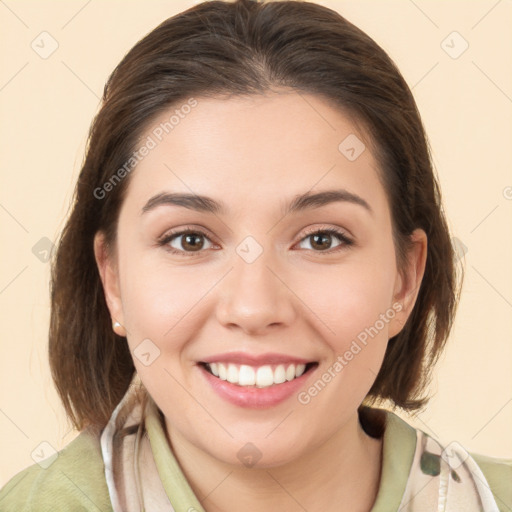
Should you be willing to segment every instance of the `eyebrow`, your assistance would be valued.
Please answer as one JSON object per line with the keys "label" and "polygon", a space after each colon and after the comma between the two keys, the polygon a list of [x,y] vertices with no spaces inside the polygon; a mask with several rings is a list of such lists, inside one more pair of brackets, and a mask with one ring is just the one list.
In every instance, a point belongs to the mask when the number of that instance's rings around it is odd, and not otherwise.
{"label": "eyebrow", "polygon": [[[310,209],[319,208],[335,202],[345,202],[355,204],[361,206],[373,215],[373,211],[368,202],[361,197],[344,189],[338,189],[336,190],[328,190],[312,194],[309,192],[295,196],[285,207],[283,214],[295,213]],[[166,205],[177,206],[201,212],[215,214],[227,214],[227,207],[221,202],[215,200],[207,196],[183,193],[170,193],[164,192],[151,197],[143,207],[141,213],[143,214],[152,210],[159,206]]]}

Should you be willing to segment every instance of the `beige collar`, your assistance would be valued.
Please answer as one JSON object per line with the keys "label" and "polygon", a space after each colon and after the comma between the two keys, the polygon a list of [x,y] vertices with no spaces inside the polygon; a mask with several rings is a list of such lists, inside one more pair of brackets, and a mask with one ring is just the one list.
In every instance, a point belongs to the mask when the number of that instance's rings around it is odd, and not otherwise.
{"label": "beige collar", "polygon": [[[136,375],[125,395],[114,411],[109,422],[103,431],[100,440],[107,484],[114,512],[137,512],[157,510],[163,512],[205,512],[192,490],[171,450],[165,434],[159,409]],[[403,512],[500,512],[484,476],[473,458],[457,443],[452,443],[444,448],[440,443],[421,431],[414,429],[393,413],[386,411],[386,424],[383,443],[383,468],[377,497],[371,512],[387,512],[394,509]]]}

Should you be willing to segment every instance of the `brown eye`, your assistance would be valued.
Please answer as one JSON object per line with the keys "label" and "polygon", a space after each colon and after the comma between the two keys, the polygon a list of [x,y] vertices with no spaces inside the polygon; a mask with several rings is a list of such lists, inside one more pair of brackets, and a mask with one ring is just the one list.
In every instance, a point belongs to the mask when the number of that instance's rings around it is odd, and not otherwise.
{"label": "brown eye", "polygon": [[[318,252],[325,252],[333,248],[341,246],[349,246],[354,243],[342,232],[334,229],[324,229],[322,230],[317,230],[306,235],[301,241],[301,243],[304,241],[309,240],[311,250]],[[338,242],[336,245],[332,246],[332,244],[337,238]]]}
{"label": "brown eye", "polygon": [[[194,252],[198,255],[208,249],[212,248],[213,244],[207,234],[200,230],[189,229],[167,234],[159,241],[159,245],[164,246],[170,253],[182,256],[194,256]],[[308,233],[298,244],[301,244],[310,239],[310,247],[301,247],[319,253],[329,253],[344,249],[355,243],[343,232],[332,228],[326,229],[317,229]],[[331,245],[337,240],[338,241],[335,246]],[[210,245],[205,247],[205,241]]]}
{"label": "brown eye", "polygon": [[197,230],[190,230],[190,229],[166,235],[160,242],[160,245],[165,246],[171,252],[175,254],[186,255],[189,253],[198,253],[205,249],[210,248],[210,246],[205,247],[205,240],[212,244],[206,234]]}
{"label": "brown eye", "polygon": [[332,242],[332,235],[326,234],[313,234],[315,235],[310,235],[309,237],[311,241],[311,245],[313,248],[323,250],[331,248],[329,247]]}
{"label": "brown eye", "polygon": [[185,250],[198,251],[203,248],[204,242],[201,237],[202,235],[194,233],[188,233],[186,234],[180,235],[182,238],[182,243],[181,241],[182,246]]}

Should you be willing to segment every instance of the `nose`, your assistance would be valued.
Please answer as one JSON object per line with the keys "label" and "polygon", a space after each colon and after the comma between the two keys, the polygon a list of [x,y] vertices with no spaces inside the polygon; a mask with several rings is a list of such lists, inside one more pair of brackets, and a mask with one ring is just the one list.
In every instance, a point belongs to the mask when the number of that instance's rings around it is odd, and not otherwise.
{"label": "nose", "polygon": [[216,313],[218,321],[224,326],[230,328],[237,327],[241,329],[247,334],[263,334],[271,328],[290,326],[294,320],[295,314],[294,302],[295,296],[285,274],[268,254],[271,251],[265,251],[254,261],[250,263],[246,261],[237,254],[234,255],[232,269],[220,284]]}

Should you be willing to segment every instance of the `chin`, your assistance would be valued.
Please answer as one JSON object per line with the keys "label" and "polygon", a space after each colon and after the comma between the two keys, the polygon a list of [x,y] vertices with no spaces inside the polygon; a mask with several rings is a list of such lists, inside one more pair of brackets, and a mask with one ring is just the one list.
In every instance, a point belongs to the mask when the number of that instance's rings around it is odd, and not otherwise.
{"label": "chin", "polygon": [[300,457],[302,450],[291,442],[288,437],[288,443],[277,436],[274,440],[266,439],[263,435],[262,438],[252,441],[248,440],[245,442],[238,440],[232,440],[229,444],[219,449],[212,450],[212,445],[202,447],[202,449],[218,460],[226,464],[241,468],[254,469],[269,469],[287,465]]}

